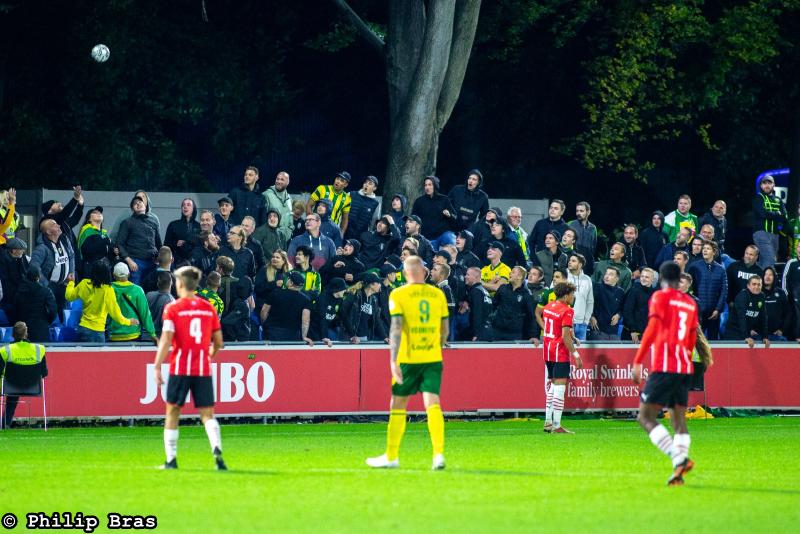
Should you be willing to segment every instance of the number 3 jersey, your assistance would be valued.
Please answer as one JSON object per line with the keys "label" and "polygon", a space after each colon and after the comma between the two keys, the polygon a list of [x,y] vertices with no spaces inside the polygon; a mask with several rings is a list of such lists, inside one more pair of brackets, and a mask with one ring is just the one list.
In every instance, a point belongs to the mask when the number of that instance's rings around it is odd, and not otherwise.
{"label": "number 3 jersey", "polygon": [[426,283],[409,284],[393,290],[389,297],[389,311],[391,316],[402,316],[402,332],[400,345],[398,353],[398,363],[416,364],[442,361],[441,340],[441,320],[449,317],[448,308],[446,298],[441,289]]}
{"label": "number 3 jersey", "polygon": [[211,371],[209,355],[212,333],[221,329],[219,318],[212,304],[204,299],[195,296],[187,298],[181,298],[174,302],[167,305],[163,312],[163,332],[173,332],[173,337],[169,362],[171,375],[198,376],[211,376]]}
{"label": "number 3 jersey", "polygon": [[[698,308],[694,299],[676,289],[668,288],[654,292],[649,301],[649,313],[650,323],[647,328],[657,328],[653,335],[652,342],[649,348],[651,357],[650,372],[689,374],[693,373],[692,354],[696,343],[698,322]],[[640,363],[647,347],[641,347],[645,350],[640,350],[634,363]],[[652,319],[657,319],[655,325]]]}
{"label": "number 3 jersey", "polygon": [[545,361],[550,362],[569,362],[569,353],[563,339],[563,327],[573,327],[574,309],[563,302],[559,301],[555,301],[546,305],[542,312],[542,317],[544,326],[542,334],[543,344],[543,356]]}

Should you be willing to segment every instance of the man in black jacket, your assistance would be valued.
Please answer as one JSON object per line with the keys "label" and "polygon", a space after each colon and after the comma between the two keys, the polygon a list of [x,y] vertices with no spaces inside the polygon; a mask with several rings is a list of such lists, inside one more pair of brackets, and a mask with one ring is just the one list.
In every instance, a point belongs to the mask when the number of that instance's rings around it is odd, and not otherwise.
{"label": "man in black jacket", "polygon": [[638,240],[638,228],[634,225],[630,224],[625,226],[623,233],[623,244],[625,247],[625,259],[632,274],[632,280],[638,279],[642,269],[648,266],[643,249]]}
{"label": "man in black jacket", "polygon": [[347,286],[346,282],[341,278],[332,278],[325,285],[323,290],[311,312],[311,322],[308,335],[312,340],[319,341],[323,341],[327,346],[332,346],[332,341],[338,340],[339,311]]}
{"label": "man in black jacket", "polygon": [[639,343],[640,338],[648,323],[649,299],[656,289],[652,286],[655,275],[655,271],[647,267],[642,270],[638,281],[633,284],[625,297],[622,314],[623,318],[623,340],[631,340],[635,343]]}
{"label": "man in black jacket", "polygon": [[25,322],[28,326],[28,339],[33,342],[46,343],[50,341],[50,325],[58,314],[58,310],[55,298],[50,288],[39,283],[41,273],[38,267],[32,265],[27,272],[26,278],[18,289],[15,296],[14,316],[11,320],[12,323],[19,321]]}
{"label": "man in black jacket", "polygon": [[756,341],[763,340],[765,348],[769,348],[770,344],[767,327],[767,315],[764,295],[761,291],[762,287],[762,277],[754,274],[748,281],[747,288],[742,290],[735,298],[726,327],[726,339],[733,340],[744,340],[750,348],[754,347]]}
{"label": "man in black jacket", "polygon": [[228,221],[231,226],[239,225],[245,216],[250,215],[256,222],[256,226],[260,226],[266,222],[266,202],[258,184],[259,177],[259,173],[257,168],[253,166],[248,166],[245,171],[242,184],[238,185],[229,192],[228,196],[233,202],[233,208]]}
{"label": "man in black jacket", "polygon": [[313,347],[313,341],[308,334],[310,328],[312,301],[301,291],[305,282],[303,275],[297,271],[293,271],[288,275],[286,289],[277,289],[269,294],[267,303],[262,306],[260,317],[264,327],[266,337],[271,341],[303,341]]}
{"label": "man in black jacket", "polygon": [[759,249],[754,245],[750,245],[745,248],[742,260],[737,261],[729,265],[726,270],[726,274],[728,279],[728,292],[727,303],[731,304],[739,293],[746,288],[749,280],[753,275],[763,276],[763,269],[756,263],[759,256]]}
{"label": "man in black jacket", "polygon": [[19,238],[11,238],[7,242],[5,247],[0,247],[0,289],[2,289],[2,300],[0,304],[9,319],[14,315],[14,299],[15,295],[26,276],[29,266],[29,261],[25,254],[27,248],[27,244]]}
{"label": "man in black jacket", "polygon": [[320,273],[322,277],[323,285],[333,278],[338,278],[342,279],[348,284],[352,284],[356,282],[358,278],[366,269],[364,265],[358,258],[361,247],[360,241],[353,239],[348,239],[343,245],[342,249],[337,249],[338,254],[330,261],[325,264]]}
{"label": "man in black jacket", "polygon": [[341,307],[340,320],[344,338],[355,344],[368,341],[388,341],[388,334],[380,317],[381,312],[378,298],[378,294],[381,290],[381,279],[373,273],[367,273],[362,281],[362,287],[354,294],[346,296]]}
{"label": "man in black jacket", "polygon": [[181,204],[181,217],[170,222],[167,228],[164,240],[164,244],[172,250],[176,266],[182,266],[188,263],[190,259],[192,250],[196,245],[196,239],[201,230],[200,225],[196,218],[197,214],[197,209],[194,200],[190,198],[184,198]]}
{"label": "man in black jacket", "polygon": [[455,211],[449,198],[439,192],[440,188],[439,177],[429,176],[423,180],[423,195],[416,199],[412,208],[412,215],[418,215],[422,223],[420,232],[428,239],[435,250],[442,244],[455,244],[455,235],[451,229],[455,221]]}
{"label": "man in black jacket", "polygon": [[568,227],[567,223],[563,220],[562,216],[565,210],[565,204],[563,200],[557,199],[553,199],[550,203],[548,211],[548,217],[537,221],[532,230],[529,237],[528,247],[532,257],[534,252],[545,249],[545,237],[547,233],[554,230],[558,232],[559,238]]}
{"label": "man in black jacket", "polygon": [[524,285],[527,273],[523,266],[517,266],[512,269],[509,279],[509,283],[501,286],[494,296],[495,312],[490,327],[487,331],[487,338],[492,341],[507,341],[528,340],[538,346],[538,341],[535,335],[535,328],[536,322],[534,314],[534,303],[530,292]]}
{"label": "man in black jacket", "polygon": [[423,235],[420,232],[422,226],[422,222],[419,216],[415,215],[410,215],[405,218],[405,237],[412,237],[418,241],[419,245],[417,252],[417,255],[424,261],[425,265],[430,266],[434,251],[431,242]]}
{"label": "man in black jacket", "polygon": [[603,283],[593,285],[594,299],[593,315],[590,320],[589,339],[598,341],[605,340],[619,340],[618,325],[622,312],[622,305],[625,294],[623,290],[617,286],[619,279],[619,271],[614,267],[608,267],[603,278]]}
{"label": "man in black jacket", "polygon": [[714,229],[714,239],[718,244],[721,256],[725,254],[725,242],[727,234],[727,221],[726,216],[727,206],[725,201],[721,200],[717,200],[713,205],[709,212],[708,212],[700,218],[698,223],[700,228],[709,223]]}
{"label": "man in black jacket", "polygon": [[434,264],[430,270],[429,283],[441,289],[445,296],[447,303],[449,316],[452,317],[455,312],[455,302],[453,292],[449,285],[448,279],[450,275],[450,268],[445,262],[441,261]]}
{"label": "man in black jacket", "polygon": [[664,213],[656,209],[651,216],[651,223],[642,230],[639,240],[643,249],[647,265],[653,268],[657,268],[656,260],[662,249],[669,242],[668,236],[664,230]]}
{"label": "man in black jacket", "polygon": [[456,231],[467,229],[474,223],[479,220],[483,219],[489,208],[489,201],[488,196],[481,188],[483,184],[483,175],[479,169],[473,169],[468,172],[467,180],[465,185],[457,185],[452,188],[448,196],[454,208],[456,217],[455,228]]}
{"label": "man in black jacket", "polygon": [[480,339],[486,339],[486,332],[493,307],[492,299],[481,283],[481,271],[476,267],[472,267],[467,270],[465,279],[467,290],[467,299],[465,307],[469,313],[468,327],[461,333],[458,339],[466,341],[477,341]]}
{"label": "man in black jacket", "polygon": [[350,194],[351,202],[347,228],[344,239],[357,239],[363,232],[368,231],[373,222],[380,216],[381,201],[377,199],[375,192],[379,183],[377,177],[369,175],[365,178],[361,190]]}
{"label": "man in black jacket", "polygon": [[383,264],[386,258],[393,253],[400,241],[400,234],[391,216],[385,215],[375,223],[375,229],[372,231],[363,232],[360,237],[361,249],[359,258],[367,269],[376,268]]}
{"label": "man in black jacket", "polygon": [[774,192],[775,186],[773,176],[765,175],[759,181],[760,192],[753,198],[752,205],[754,214],[753,235],[753,241],[759,250],[758,265],[762,268],[773,266],[777,258],[779,239],[779,235],[788,218],[785,206],[781,199]]}
{"label": "man in black jacket", "polygon": [[42,219],[49,218],[55,220],[61,228],[62,232],[71,243],[73,250],[78,250],[76,238],[72,229],[80,222],[83,214],[84,202],[84,198],[82,194],[82,189],[80,185],[73,187],[73,198],[64,206],[59,202],[52,200],[48,200],[41,205]]}
{"label": "man in black jacket", "polygon": [[216,261],[219,255],[220,245],[219,237],[214,232],[202,232],[199,238],[201,246],[195,247],[192,252],[190,263],[202,271],[204,277],[216,269]]}
{"label": "man in black jacket", "polygon": [[482,267],[483,263],[473,250],[474,237],[471,231],[467,230],[461,230],[457,236],[455,246],[458,252],[455,260],[466,268],[473,267]]}

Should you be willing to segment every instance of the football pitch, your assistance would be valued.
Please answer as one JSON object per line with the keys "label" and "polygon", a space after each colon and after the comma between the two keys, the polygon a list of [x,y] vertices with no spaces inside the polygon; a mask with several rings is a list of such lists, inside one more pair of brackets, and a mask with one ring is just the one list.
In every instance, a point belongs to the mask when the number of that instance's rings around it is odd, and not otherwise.
{"label": "football pitch", "polygon": [[430,472],[430,444],[425,423],[409,423],[401,451],[401,469],[386,471],[366,468],[364,458],[384,452],[385,424],[286,424],[222,426],[223,448],[230,471],[216,473],[203,427],[181,426],[178,455],[179,471],[159,471],[154,467],[163,462],[162,428],[156,426],[14,430],[0,432],[0,514],[14,513],[18,519],[16,530],[25,530],[26,513],[81,512],[99,517],[99,531],[105,530],[108,513],[157,517],[157,530],[167,532],[529,532],[533,531],[580,532],[796,532],[800,521],[800,418],[772,417],[689,421],[695,470],[687,476],[684,487],[665,487],[671,467],[633,420],[563,420],[576,435],[545,435],[538,420],[446,423],[446,471]]}

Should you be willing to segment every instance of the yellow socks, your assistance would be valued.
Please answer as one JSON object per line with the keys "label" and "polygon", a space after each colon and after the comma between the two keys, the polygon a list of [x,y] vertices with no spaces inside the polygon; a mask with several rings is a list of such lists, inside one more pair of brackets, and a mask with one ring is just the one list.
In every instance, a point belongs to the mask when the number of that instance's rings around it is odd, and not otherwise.
{"label": "yellow socks", "polygon": [[388,460],[392,461],[398,459],[400,445],[406,428],[406,409],[399,409],[397,410],[391,410],[389,420],[387,434],[387,449],[386,453]]}
{"label": "yellow socks", "polygon": [[436,404],[427,408],[427,422],[433,449],[433,454],[443,454],[444,448],[444,421],[442,411],[440,405]]}

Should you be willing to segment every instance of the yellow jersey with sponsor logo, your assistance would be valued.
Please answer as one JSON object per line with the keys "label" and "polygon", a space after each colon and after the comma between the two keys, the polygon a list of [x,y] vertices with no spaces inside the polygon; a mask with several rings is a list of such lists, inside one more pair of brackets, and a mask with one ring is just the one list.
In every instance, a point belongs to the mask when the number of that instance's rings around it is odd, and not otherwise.
{"label": "yellow jersey with sponsor logo", "polygon": [[441,340],[441,321],[449,317],[446,298],[443,292],[437,287],[422,283],[409,284],[393,290],[389,297],[389,307],[390,315],[402,317],[402,332],[400,345],[398,353],[398,363],[416,364],[442,361]]}
{"label": "yellow jersey with sponsor logo", "polygon": [[[497,276],[508,281],[511,273],[511,268],[504,263],[500,262],[497,266],[492,266],[491,264],[484,266],[481,270],[481,280],[484,284],[488,282],[492,282]],[[495,291],[489,291],[490,296],[494,297]]]}

